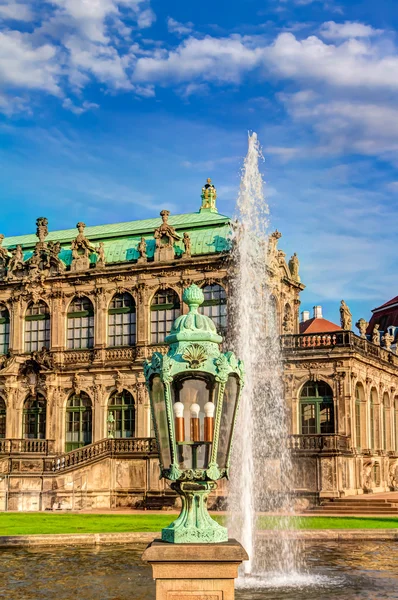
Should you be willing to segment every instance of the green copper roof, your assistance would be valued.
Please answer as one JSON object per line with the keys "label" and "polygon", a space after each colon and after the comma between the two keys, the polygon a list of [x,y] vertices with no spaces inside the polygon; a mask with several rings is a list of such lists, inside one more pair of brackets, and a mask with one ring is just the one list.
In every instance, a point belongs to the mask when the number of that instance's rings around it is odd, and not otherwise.
{"label": "green copper roof", "polygon": [[[150,260],[153,256],[155,249],[154,231],[161,223],[160,216],[156,218],[96,226],[87,226],[84,231],[84,235],[96,246],[101,240],[104,244],[105,255],[107,264],[112,263],[135,260],[140,256],[137,249],[141,237],[145,237],[147,244],[147,255]],[[218,253],[229,249],[229,217],[211,212],[176,214],[169,216],[168,223],[173,226],[182,238],[183,232],[188,232],[191,239],[191,255],[198,255]],[[68,266],[71,262],[70,242],[77,236],[77,228],[49,232],[46,241],[60,241],[62,248],[59,257]],[[29,258],[38,239],[35,234],[6,237],[3,242],[4,247],[13,248],[18,244],[22,245],[25,259]],[[184,251],[184,244],[180,241],[175,243],[176,256],[181,256]],[[94,253],[90,259],[95,263],[96,257]]]}

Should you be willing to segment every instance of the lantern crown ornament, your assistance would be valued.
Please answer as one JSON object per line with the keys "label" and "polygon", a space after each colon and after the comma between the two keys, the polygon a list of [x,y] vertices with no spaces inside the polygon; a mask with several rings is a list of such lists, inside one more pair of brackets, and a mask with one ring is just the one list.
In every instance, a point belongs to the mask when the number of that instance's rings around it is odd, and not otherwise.
{"label": "lantern crown ornament", "polygon": [[228,541],[227,530],[212,519],[207,511],[207,497],[217,486],[217,480],[228,477],[233,436],[244,378],[243,365],[232,352],[221,352],[220,345],[222,338],[217,332],[214,322],[198,309],[204,301],[203,291],[194,284],[184,290],[183,301],[189,306],[189,312],[177,318],[165,342],[170,346],[166,356],[156,351],[143,367],[149,392],[152,415],[159,452],[160,476],[172,481],[171,486],[182,498],[182,510],[177,520],[162,531],[162,540],[175,543],[210,543]]}

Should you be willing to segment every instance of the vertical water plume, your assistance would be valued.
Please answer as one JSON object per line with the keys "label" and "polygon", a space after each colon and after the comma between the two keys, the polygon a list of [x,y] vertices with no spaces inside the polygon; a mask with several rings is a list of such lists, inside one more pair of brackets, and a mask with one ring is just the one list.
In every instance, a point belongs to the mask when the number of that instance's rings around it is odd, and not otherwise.
{"label": "vertical water plume", "polygon": [[[248,552],[250,559],[245,565],[245,572],[260,576],[271,571],[282,574],[296,571],[296,547],[288,534],[291,524],[289,516],[292,512],[290,493],[292,467],[287,442],[288,431],[287,414],[283,392],[283,372],[276,298],[276,283],[279,277],[275,236],[269,236],[269,210],[264,194],[264,183],[259,168],[261,152],[256,133],[249,135],[248,152],[243,165],[233,236],[233,272],[231,286],[231,320],[232,344],[238,356],[244,360],[246,375],[234,444],[229,492],[230,528],[232,535],[240,541]],[[265,545],[256,539],[256,531],[265,517],[269,526],[278,531]],[[267,512],[268,516],[259,516],[259,512]]]}

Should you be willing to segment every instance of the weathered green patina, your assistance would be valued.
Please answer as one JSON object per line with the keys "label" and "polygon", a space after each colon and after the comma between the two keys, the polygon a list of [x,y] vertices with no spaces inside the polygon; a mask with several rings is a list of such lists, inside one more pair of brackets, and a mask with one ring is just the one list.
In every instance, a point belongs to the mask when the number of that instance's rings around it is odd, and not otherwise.
{"label": "weathered green patina", "polygon": [[[106,264],[136,261],[139,257],[138,245],[144,236],[147,246],[147,256],[150,261],[153,257],[155,250],[154,230],[159,226],[162,220],[158,217],[149,219],[97,226],[86,226],[85,233],[87,238],[96,245],[100,242],[104,242],[104,248]],[[223,252],[229,249],[230,218],[212,210],[205,210],[200,212],[175,215],[170,215],[168,223],[177,230],[181,238],[185,231],[189,234],[191,241],[191,255],[196,256]],[[76,228],[49,232],[46,241],[59,241],[61,245],[61,251],[59,257],[67,267],[72,262],[71,242],[76,236]],[[6,237],[3,242],[3,246],[11,250],[20,244],[23,250],[25,260],[30,259],[38,239],[35,234]],[[175,255],[177,259],[183,255],[184,247],[182,240],[174,243]],[[95,262],[97,256],[92,253],[91,262]]]}
{"label": "weathered green patina", "polygon": [[[214,521],[207,512],[207,497],[216,487],[216,481],[224,477],[228,477],[232,442],[241,391],[244,381],[243,365],[232,352],[221,353],[219,345],[222,341],[212,320],[198,312],[198,308],[204,301],[203,291],[194,284],[184,290],[183,299],[189,308],[189,312],[177,318],[165,341],[170,347],[166,356],[155,351],[151,360],[144,363],[144,370],[151,401],[152,414],[159,449],[161,476],[173,482],[170,486],[182,497],[182,510],[177,520],[162,531],[162,540],[176,543],[219,542],[228,540],[227,530]],[[184,440],[178,440],[173,412],[178,401],[181,407],[180,397],[191,403],[191,410],[194,405],[199,412],[199,390],[201,385],[206,390],[201,400],[210,399],[206,405],[213,403],[214,429],[211,441],[206,441],[202,434],[198,439],[185,434]],[[182,390],[187,384],[183,395]]]}

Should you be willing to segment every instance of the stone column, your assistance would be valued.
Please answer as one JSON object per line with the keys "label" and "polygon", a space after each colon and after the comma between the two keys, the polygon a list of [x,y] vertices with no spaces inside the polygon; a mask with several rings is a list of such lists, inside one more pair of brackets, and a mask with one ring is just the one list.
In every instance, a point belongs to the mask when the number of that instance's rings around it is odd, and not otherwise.
{"label": "stone column", "polygon": [[149,310],[150,312],[149,299],[149,295],[147,287],[145,283],[141,283],[137,286],[136,305],[136,342],[137,346],[147,346],[150,342],[150,327],[149,325],[150,319]]}
{"label": "stone column", "polygon": [[248,559],[248,555],[242,546],[235,540],[231,539],[227,542],[218,544],[174,544],[157,540],[153,541],[143,553],[142,559],[151,565],[156,585],[156,600],[234,600],[234,581],[238,574],[238,568],[243,561]]}
{"label": "stone column", "polygon": [[105,394],[105,387],[100,383],[96,383],[93,387],[93,420],[92,443],[96,442],[105,437],[104,430],[105,419],[104,416]]}
{"label": "stone column", "polygon": [[14,298],[11,306],[10,317],[10,342],[9,347],[14,353],[18,354],[23,352],[23,325],[24,321],[23,317],[26,309],[26,303],[20,299]]}
{"label": "stone column", "polygon": [[61,292],[54,292],[51,298],[51,333],[50,338],[52,350],[61,350],[65,349],[66,345],[66,300],[67,300]]}
{"label": "stone column", "polygon": [[94,344],[95,348],[105,348],[107,344],[107,296],[102,288],[98,288],[94,291],[95,297],[94,304],[95,308],[94,319]]}
{"label": "stone column", "polygon": [[136,403],[136,437],[150,437],[151,433],[151,420],[150,411],[149,396],[146,389],[145,383],[142,381],[138,381],[136,385],[136,391],[135,395]]}

